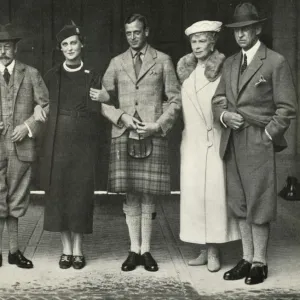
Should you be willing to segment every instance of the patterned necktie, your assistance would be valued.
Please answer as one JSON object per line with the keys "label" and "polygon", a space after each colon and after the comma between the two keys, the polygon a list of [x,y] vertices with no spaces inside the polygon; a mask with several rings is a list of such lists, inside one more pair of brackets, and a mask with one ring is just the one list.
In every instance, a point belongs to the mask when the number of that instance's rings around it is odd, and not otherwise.
{"label": "patterned necktie", "polygon": [[140,72],[142,64],[142,60],[141,57],[142,53],[140,52],[139,51],[136,55],[135,63],[134,65],[136,77],[137,79]]}
{"label": "patterned necktie", "polygon": [[243,63],[241,67],[241,73],[242,75],[244,71],[245,71],[247,67],[247,56],[248,55],[244,54],[244,59]]}
{"label": "patterned necktie", "polygon": [[8,85],[10,78],[10,74],[7,68],[5,68],[4,71],[3,76],[7,85]]}

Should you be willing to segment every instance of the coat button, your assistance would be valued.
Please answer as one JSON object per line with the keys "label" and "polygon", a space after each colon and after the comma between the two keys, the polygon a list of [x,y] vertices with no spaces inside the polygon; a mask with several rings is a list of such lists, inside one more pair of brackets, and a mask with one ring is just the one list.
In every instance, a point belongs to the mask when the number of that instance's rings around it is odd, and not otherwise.
{"label": "coat button", "polygon": [[208,126],[207,129],[207,131],[211,131],[212,129],[213,128]]}
{"label": "coat button", "polygon": [[213,145],[212,141],[208,141],[207,144],[208,147],[211,147]]}

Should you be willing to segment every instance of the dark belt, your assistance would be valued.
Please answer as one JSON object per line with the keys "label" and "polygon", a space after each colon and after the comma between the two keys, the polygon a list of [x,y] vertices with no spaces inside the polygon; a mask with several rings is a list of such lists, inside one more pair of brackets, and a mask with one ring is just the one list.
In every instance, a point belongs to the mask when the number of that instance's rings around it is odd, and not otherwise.
{"label": "dark belt", "polygon": [[66,110],[60,109],[59,111],[59,115],[65,115],[73,117],[79,117],[88,118],[92,117],[93,114],[90,112],[85,112],[70,110]]}

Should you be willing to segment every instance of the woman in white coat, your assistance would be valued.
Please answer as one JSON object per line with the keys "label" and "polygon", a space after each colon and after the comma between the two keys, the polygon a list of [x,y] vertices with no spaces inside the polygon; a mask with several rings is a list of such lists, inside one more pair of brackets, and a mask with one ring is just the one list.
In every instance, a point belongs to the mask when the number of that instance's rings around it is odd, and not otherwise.
{"label": "woman in white coat", "polygon": [[219,148],[221,133],[219,122],[214,122],[211,107],[211,101],[220,79],[221,71],[225,56],[215,49],[215,45],[222,23],[215,21],[200,21],[187,28],[185,32],[191,42],[192,53],[186,55],[178,61],[177,72],[182,84],[182,99],[184,126],[181,145],[181,196],[180,219],[180,237],[182,241],[205,245],[197,258],[189,261],[189,265],[202,265],[207,264],[208,271],[215,272],[220,269],[219,248],[217,244],[239,239],[239,232],[236,222],[227,216],[224,164],[219,155]]}

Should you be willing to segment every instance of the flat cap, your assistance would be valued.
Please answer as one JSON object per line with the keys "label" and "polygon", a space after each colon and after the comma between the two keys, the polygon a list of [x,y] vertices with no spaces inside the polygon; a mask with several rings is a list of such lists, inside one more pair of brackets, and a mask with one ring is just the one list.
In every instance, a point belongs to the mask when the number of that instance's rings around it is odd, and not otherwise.
{"label": "flat cap", "polygon": [[206,32],[210,31],[211,32],[218,32],[221,30],[222,22],[217,21],[213,21],[203,20],[204,21],[200,21],[193,24],[185,30],[185,34],[188,36],[195,33]]}

